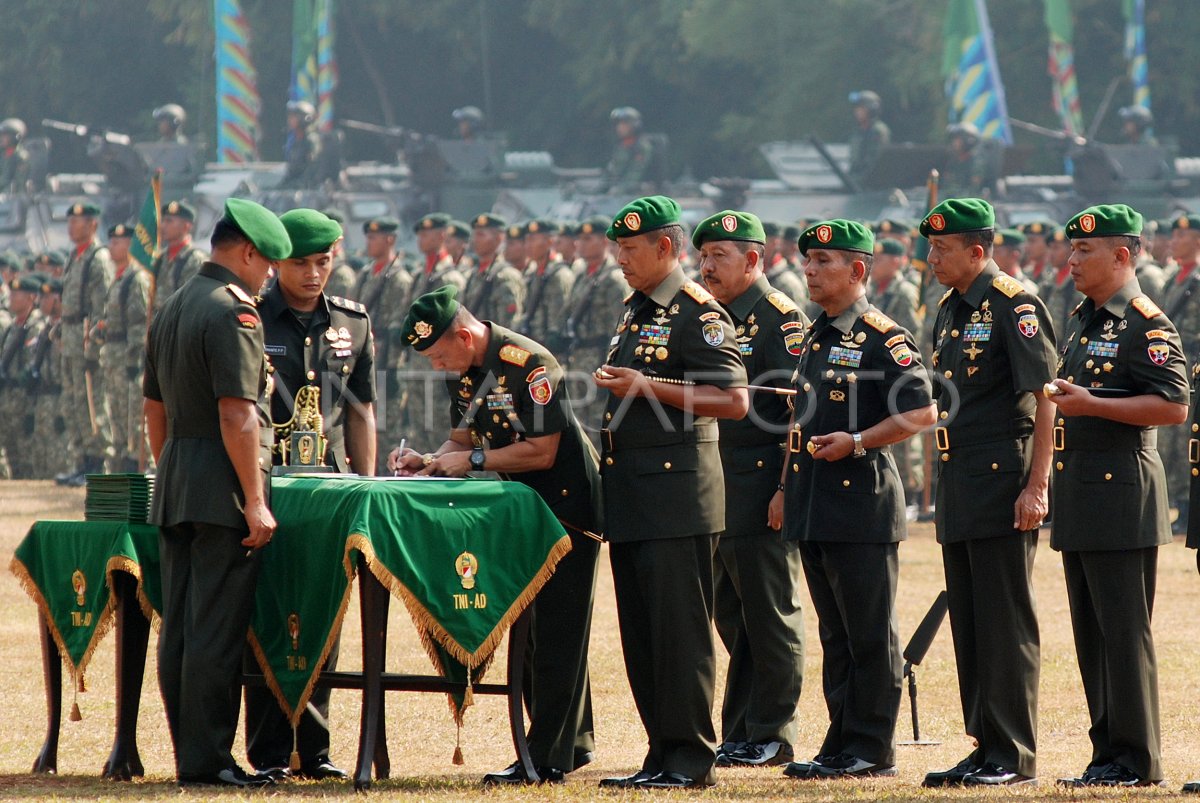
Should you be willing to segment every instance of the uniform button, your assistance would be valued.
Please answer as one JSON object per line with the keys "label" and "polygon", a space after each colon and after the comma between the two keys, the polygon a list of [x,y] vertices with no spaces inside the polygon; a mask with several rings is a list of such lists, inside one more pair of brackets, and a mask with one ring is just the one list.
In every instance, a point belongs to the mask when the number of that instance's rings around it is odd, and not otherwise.
{"label": "uniform button", "polygon": [[665,470],[670,470],[672,466],[671,462],[667,461],[668,462],[664,462],[663,466]]}
{"label": "uniform button", "polygon": [[850,487],[850,483],[851,484],[849,480],[843,480],[843,487]]}
{"label": "uniform button", "polygon": [[306,375],[307,379],[311,380],[315,380],[316,375],[315,371],[309,370]]}
{"label": "uniform button", "polygon": [[793,463],[792,465],[792,469],[794,473],[798,473],[799,469],[798,463]]}
{"label": "uniform button", "polygon": [[998,463],[993,463],[992,462],[991,467],[993,471],[998,470]]}
{"label": "uniform button", "polygon": [[638,324],[634,324],[630,326],[630,331],[633,332],[637,332],[639,328]]}
{"label": "uniform button", "polygon": [[342,374],[346,374],[350,373],[350,367],[347,365],[343,365],[342,368]]}
{"label": "uniform button", "polygon": [[1194,423],[1191,426],[1191,431],[1194,432],[1200,431],[1200,424]]}
{"label": "uniform button", "polygon": [[614,461],[612,457],[608,455],[605,459],[606,466],[607,465],[613,465]]}
{"label": "uniform button", "polygon": [[946,370],[944,373],[945,378],[950,379],[948,378],[952,378],[953,372],[950,370]]}
{"label": "uniform button", "polygon": [[1085,368],[1091,369],[1094,365],[1094,361],[1089,359],[1085,364]]}
{"label": "uniform button", "polygon": [[306,337],[305,340],[305,346],[311,346],[312,341],[311,337]]}
{"label": "uniform button", "polygon": [[803,387],[804,392],[810,392],[811,390],[811,384],[806,382]]}
{"label": "uniform button", "polygon": [[764,466],[764,462],[762,460],[758,460],[756,463],[756,467],[761,468]]}
{"label": "uniform button", "polygon": [[818,351],[820,348],[820,343],[818,342],[814,342],[811,347],[813,351]]}
{"label": "uniform button", "polygon": [[612,413],[610,412],[606,412],[604,417],[606,421],[608,421],[612,419]]}
{"label": "uniform button", "polygon": [[1105,480],[1109,482],[1112,478],[1112,474],[1110,473],[1106,473],[1105,476]]}
{"label": "uniform button", "polygon": [[502,427],[505,429],[511,428],[510,427],[509,423],[506,421],[502,423]]}
{"label": "uniform button", "polygon": [[1068,376],[1067,379],[1068,383],[1074,383],[1074,377],[1072,376]]}
{"label": "uniform button", "polygon": [[1101,373],[1101,369],[1100,368],[1097,368],[1093,369],[1094,374],[1098,374],[1097,375]]}
{"label": "uniform button", "polygon": [[561,492],[561,496],[565,497],[569,495],[569,493],[568,489],[562,489]]}
{"label": "uniform button", "polygon": [[1200,476],[1200,469],[1195,468],[1191,468],[1191,473],[1193,477],[1198,476]]}
{"label": "uniform button", "polygon": [[960,332],[956,329],[952,329],[950,333],[951,337],[955,338],[959,337]]}
{"label": "uniform button", "polygon": [[940,459],[944,462],[948,462],[951,456],[947,453],[943,453]]}
{"label": "uniform button", "polygon": [[1056,469],[1060,471],[1063,470],[1064,464],[1060,461],[1056,463]]}
{"label": "uniform button", "polygon": [[939,419],[944,420],[948,418],[948,411],[941,411],[939,414]]}
{"label": "uniform button", "polygon": [[1057,425],[1061,426],[1065,425],[1065,419],[1060,417],[1057,421]]}

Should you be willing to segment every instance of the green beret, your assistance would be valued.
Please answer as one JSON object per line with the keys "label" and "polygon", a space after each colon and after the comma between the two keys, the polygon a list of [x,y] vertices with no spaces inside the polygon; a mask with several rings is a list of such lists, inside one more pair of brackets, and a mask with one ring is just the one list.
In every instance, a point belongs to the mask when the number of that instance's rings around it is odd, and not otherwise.
{"label": "green beret", "polygon": [[1170,226],[1171,230],[1180,229],[1200,229],[1200,215],[1189,214],[1191,215],[1181,215],[1173,219]]}
{"label": "green beret", "polygon": [[884,237],[876,242],[876,253],[899,256],[903,256],[908,252],[902,242],[896,239],[889,237]]}
{"label": "green beret", "polygon": [[1063,227],[1055,227],[1049,234],[1047,237],[1047,242],[1065,242],[1069,240]]}
{"label": "green beret", "polygon": [[579,225],[579,235],[601,234],[605,234],[609,226],[610,222],[607,217],[599,216],[587,219]]}
{"label": "green beret", "polygon": [[41,254],[36,260],[46,264],[63,267],[67,264],[67,258],[61,251],[55,250],[50,250]]}
{"label": "green beret", "polygon": [[98,217],[101,213],[100,207],[94,203],[89,201],[77,201],[70,206],[68,210],[68,216]]}
{"label": "green beret", "polygon": [[119,223],[109,228],[107,234],[108,238],[111,239],[120,237],[125,238],[132,238],[134,234],[134,228],[124,223]]}
{"label": "green beret", "polygon": [[401,331],[404,342],[418,351],[423,351],[431,346],[446,332],[460,307],[456,300],[457,288],[452,285],[446,285],[416,299],[412,303],[403,323]]}
{"label": "green beret", "polygon": [[778,237],[783,235],[783,226],[779,223],[775,221],[764,221],[760,224],[765,237]]}
{"label": "green beret", "polygon": [[1023,224],[1017,228],[1028,238],[1037,237],[1044,239],[1048,239],[1055,229],[1057,224],[1043,220],[1039,220]]}
{"label": "green beret", "polygon": [[1174,223],[1174,219],[1161,219],[1157,221],[1157,232],[1168,233],[1173,230]]}
{"label": "green beret", "polygon": [[970,198],[956,198],[947,200],[937,205],[920,223],[919,233],[925,237],[973,232],[995,229],[995,214],[991,205],[982,199]]}
{"label": "green beret", "polygon": [[400,223],[397,219],[390,217],[381,217],[368,220],[363,224],[363,230],[364,234],[376,233],[393,234],[398,230]]}
{"label": "green beret", "polygon": [[907,233],[910,228],[908,224],[895,218],[886,218],[879,220],[873,227],[874,234],[888,234]]}
{"label": "green beret", "polygon": [[345,218],[342,212],[335,208],[327,208],[321,211],[325,216],[341,225],[345,223]]}
{"label": "green beret", "polygon": [[870,255],[874,253],[874,236],[870,229],[858,222],[842,219],[834,219],[813,224],[803,231],[798,239],[800,253],[806,257],[810,248],[859,252]]}
{"label": "green beret", "polygon": [[471,228],[467,223],[457,220],[450,220],[446,226],[446,235],[465,240],[469,239],[471,235]]}
{"label": "green beret", "polygon": [[997,231],[994,238],[994,245],[1014,247],[1024,245],[1027,240],[1026,236],[1019,230],[1015,228],[1004,228]]}
{"label": "green beret", "polygon": [[797,240],[805,227],[797,224],[790,224],[783,227],[781,235],[784,240],[791,241]]}
{"label": "green beret", "polygon": [[196,215],[195,209],[185,201],[179,200],[168,202],[161,207],[161,215],[178,217],[191,222],[194,222]]}
{"label": "green beret", "polygon": [[46,278],[41,287],[42,294],[56,294],[61,295],[63,288],[62,278],[50,276]]}
{"label": "green beret", "polygon": [[302,208],[290,210],[279,217],[286,230],[292,244],[291,258],[297,259],[320,253],[328,252],[343,234],[341,226],[324,214],[313,209]]}
{"label": "green beret", "polygon": [[620,237],[630,237],[674,225],[680,224],[680,208],[676,201],[666,196],[657,195],[639,198],[628,204],[617,213],[606,233],[607,238],[614,241]]}
{"label": "green beret", "polygon": [[24,265],[24,260],[13,251],[5,251],[0,254],[0,267],[8,267],[14,269],[19,269]]}
{"label": "green beret", "polygon": [[557,234],[559,229],[558,225],[548,220],[541,218],[535,218],[526,223],[524,229],[526,234]]}
{"label": "green beret", "polygon": [[41,292],[43,282],[42,277],[37,274],[23,274],[13,279],[10,283],[10,288],[15,291],[21,291],[35,293]]}
{"label": "green beret", "polygon": [[[704,242],[733,240],[765,244],[766,235],[765,230],[767,224],[762,223],[758,217],[749,213],[730,210],[725,210],[705,219],[698,224],[692,236],[692,244],[698,250]],[[774,224],[778,232],[780,225]]]}
{"label": "green beret", "polygon": [[413,225],[413,233],[419,233],[420,231],[444,229],[450,221],[449,215],[439,212],[435,212],[426,215],[421,218]]}
{"label": "green beret", "polygon": [[489,213],[484,213],[475,217],[472,223],[473,228],[506,229],[508,226],[507,221],[500,217]]}
{"label": "green beret", "polygon": [[285,259],[291,254],[292,246],[287,231],[276,215],[268,209],[253,201],[237,198],[229,198],[224,205],[223,219],[237,227],[266,259],[273,261]]}
{"label": "green beret", "polygon": [[574,237],[579,235],[580,231],[580,223],[573,221],[563,221],[558,224],[558,234],[561,236],[567,236]]}
{"label": "green beret", "polygon": [[[1065,228],[1067,236],[1072,239],[1119,236],[1140,236],[1143,228],[1143,216],[1135,210],[1125,204],[1096,205],[1087,208],[1070,219]],[[1200,219],[1196,219],[1195,225],[1200,227]]]}
{"label": "green beret", "polygon": [[506,237],[510,240],[524,240],[526,229],[524,224],[512,224],[507,227],[506,232]]}

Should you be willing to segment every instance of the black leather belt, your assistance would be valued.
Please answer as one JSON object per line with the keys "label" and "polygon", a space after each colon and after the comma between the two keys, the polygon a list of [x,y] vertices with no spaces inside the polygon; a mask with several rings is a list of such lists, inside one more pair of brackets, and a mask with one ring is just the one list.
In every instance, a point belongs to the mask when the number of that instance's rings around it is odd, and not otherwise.
{"label": "black leather belt", "polygon": [[952,448],[960,448],[1022,438],[1031,434],[1033,430],[1033,422],[1025,419],[994,425],[968,426],[952,431],[947,427],[935,427],[935,444],[939,451],[946,452]]}
{"label": "black leather belt", "polygon": [[696,425],[688,430],[665,431],[661,430],[615,430],[606,428],[599,430],[604,453],[608,454],[631,449],[650,448],[691,443],[718,441],[718,429],[715,423]]}
{"label": "black leather belt", "polygon": [[1088,427],[1081,429],[1057,426],[1053,429],[1055,451],[1088,451],[1099,452],[1122,451],[1133,451],[1157,448],[1157,430],[1152,428],[1133,428],[1120,425],[1110,428],[1096,428]]}

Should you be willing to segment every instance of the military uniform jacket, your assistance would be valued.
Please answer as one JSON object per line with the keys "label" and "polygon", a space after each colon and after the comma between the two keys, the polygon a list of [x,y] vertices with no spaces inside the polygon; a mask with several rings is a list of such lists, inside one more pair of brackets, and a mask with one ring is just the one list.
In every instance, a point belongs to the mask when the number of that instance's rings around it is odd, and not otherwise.
{"label": "military uniform jacket", "polygon": [[58,396],[62,390],[60,375],[61,341],[61,318],[44,319],[35,337],[25,339],[26,354],[24,358],[26,365],[22,379],[28,390],[35,396]]}
{"label": "military uniform jacket", "polygon": [[[720,533],[726,527],[724,486],[716,420],[650,401],[643,396],[619,398],[609,393],[601,436],[607,531],[610,542],[627,542]],[[702,286],[685,279],[682,269],[676,268],[648,296],[637,290],[630,294],[611,345],[608,364],[636,369],[648,376],[728,388],[745,386],[746,378],[730,316]]]}
{"label": "military uniform jacket", "polygon": [[264,488],[268,487],[272,435],[263,330],[253,298],[233,272],[210,261],[160,308],[150,327],[143,385],[144,396],[164,404],[168,430],[160,459],[150,522],[163,527],[186,522],[199,522],[245,530],[244,495],[221,437],[218,400],[225,397],[252,400],[258,403],[260,454]]}
{"label": "military uniform jacket", "polygon": [[401,346],[400,335],[404,318],[412,299],[413,279],[403,265],[402,257],[398,254],[376,274],[373,263],[362,270],[358,299],[371,317],[375,338],[378,343],[380,368],[385,370],[393,368],[403,360],[405,349]]}
{"label": "military uniform jacket", "polygon": [[509,328],[519,321],[524,310],[525,288],[522,273],[497,255],[491,264],[483,271],[477,270],[468,278],[464,294],[464,304],[479,320],[491,320]]}
{"label": "military uniform jacket", "polygon": [[414,281],[410,298],[414,299],[448,284],[456,286],[461,291],[464,281],[460,274],[454,268],[449,255],[443,252],[429,270],[424,269],[418,262],[418,269],[413,273]]}
{"label": "military uniform jacket", "polygon": [[[753,390],[750,395],[751,411],[741,420],[722,420],[718,422],[725,488],[726,510],[739,513],[727,516],[723,538],[774,533],[767,525],[767,508],[776,491],[782,468],[790,412],[785,396]],[[751,384],[788,388],[799,355],[808,321],[792,300],[772,287],[763,275],[750,288],[726,307],[734,324],[737,344]]]}
{"label": "military uniform jacket", "polygon": [[550,259],[544,270],[539,273],[536,263],[531,262],[525,276],[526,287],[525,306],[520,328],[531,338],[546,345],[554,353],[561,354],[564,345],[563,334],[567,308],[575,275],[566,263]]}
{"label": "military uniform jacket", "polygon": [[309,385],[320,388],[320,399],[326,442],[325,464],[336,467],[340,473],[348,471],[344,435],[348,405],[373,403],[376,398],[374,370],[374,348],[370,320],[363,305],[339,297],[322,295],[306,326],[288,306],[278,283],[274,283],[258,305],[270,372],[274,381],[274,391],[271,397],[271,417],[274,424],[284,424],[292,420],[296,394],[302,386]]}
{"label": "military uniform jacket", "polygon": [[934,395],[939,407],[939,424],[935,439],[938,452],[939,485],[935,519],[939,543],[950,543],[1012,534],[1013,505],[1030,476],[1036,396],[1056,374],[1055,334],[1046,306],[990,261],[964,294],[952,289],[944,295],[937,312],[932,363],[935,374]]}
{"label": "military uniform jacket", "polygon": [[1191,362],[1200,361],[1200,265],[1193,266],[1185,278],[1180,282],[1178,278],[1181,268],[1177,265],[1169,274],[1163,292],[1163,303],[1161,309],[1176,327],[1180,335],[1185,356]]}
{"label": "military uniform jacket", "polygon": [[922,317],[918,310],[920,303],[918,286],[901,273],[897,273],[884,291],[876,294],[870,301],[878,310],[909,332],[919,341],[922,329]]}
{"label": "military uniform jacket", "polygon": [[106,358],[114,366],[134,366],[140,372],[144,358],[144,345],[146,333],[148,302],[151,279],[149,272],[133,260],[110,287],[102,323],[93,335],[104,343]]}
{"label": "military uniform jacket", "polygon": [[[1061,417],[1055,418],[1055,460],[1052,483],[1054,512],[1051,547],[1063,551],[1116,550],[1136,549],[1165,544],[1171,540],[1165,471],[1157,450],[1156,430],[1089,416]],[[1058,376],[1100,395],[1125,397],[1154,394],[1176,403],[1188,403],[1188,379],[1179,337],[1173,324],[1142,291],[1134,278],[1098,309],[1088,298],[1073,313],[1061,352]]]}
{"label": "military uniform jacket", "polygon": [[561,433],[554,464],[550,468],[504,476],[532,487],[557,517],[569,527],[595,532],[603,530],[597,455],[574,416],[562,369],[553,355],[540,344],[492,322],[485,322],[491,333],[483,362],[457,379],[447,380],[453,426],[469,430],[473,444],[486,448],[501,448],[529,438]]}
{"label": "military uniform jacket", "polygon": [[[45,320],[40,311],[35,307],[21,323],[14,322],[0,334],[0,398],[8,396],[28,385],[24,380],[33,356],[32,347],[39,337],[45,325]],[[12,426],[11,422],[6,422],[3,426]]]}
{"label": "military uniform jacket", "polygon": [[931,404],[931,388],[911,334],[869,305],[863,296],[833,320],[824,312],[809,326],[793,382],[797,390],[793,428],[789,433],[785,493],[784,536],[793,540],[862,543],[893,543],[906,538],[904,493],[890,447],[868,449],[865,457],[848,456],[835,462],[815,461],[806,448],[813,435],[865,430],[895,414],[918,410]]}
{"label": "military uniform jacket", "polygon": [[188,242],[174,257],[170,257],[170,250],[166,249],[156,257],[152,268],[155,278],[155,308],[159,307],[190,278],[197,273],[207,258],[207,253]]}
{"label": "military uniform jacket", "polygon": [[[586,356],[597,351],[601,359],[607,351],[610,342],[613,324],[621,315],[625,297],[630,291],[620,270],[612,256],[606,254],[591,274],[587,272],[587,262],[583,261],[572,285],[570,297],[565,314],[565,332],[568,342],[566,346],[573,358],[578,354]],[[594,365],[580,365],[581,370],[596,370],[598,363]]]}
{"label": "military uniform jacket", "polygon": [[1192,380],[1190,401],[1191,405],[1188,448],[1189,480],[1189,499],[1186,544],[1188,548],[1200,548],[1200,363],[1193,363],[1191,374]]}
{"label": "military uniform jacket", "polygon": [[99,345],[87,338],[82,326],[86,318],[89,327],[104,314],[107,293],[116,271],[107,249],[94,241],[81,252],[77,250],[73,251],[63,274],[63,288],[61,300],[64,338],[63,349],[65,355],[71,357],[84,357],[90,360],[98,359]]}

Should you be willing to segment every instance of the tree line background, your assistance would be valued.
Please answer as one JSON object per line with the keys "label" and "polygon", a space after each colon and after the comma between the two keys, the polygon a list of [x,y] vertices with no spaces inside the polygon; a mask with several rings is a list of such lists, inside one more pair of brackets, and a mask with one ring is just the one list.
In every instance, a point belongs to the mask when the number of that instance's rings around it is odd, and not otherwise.
{"label": "tree line background", "polygon": [[[673,160],[699,177],[766,174],[755,147],[762,142],[816,134],[830,141],[844,140],[851,121],[847,92],[869,88],[881,94],[894,141],[941,142],[947,116],[941,68],[943,0],[757,0],[752,3],[721,0],[337,0],[337,115],[450,137],[452,109],[469,104],[486,108],[492,128],[506,132],[513,149],[549,150],[561,166],[602,165],[613,147],[609,110],[627,104],[642,110],[647,130],[665,132],[671,139]],[[37,134],[42,117],[61,118],[151,138],[154,128],[150,112],[161,103],[180,102],[189,111],[188,134],[212,147],[214,119],[211,3],[194,0],[6,0],[0,40],[0,115],[23,117]],[[1200,120],[1200,3],[1147,0],[1146,21],[1152,101],[1158,135],[1178,140],[1182,154],[1198,153]],[[1041,3],[1028,0],[988,0],[1010,115],[1057,128],[1046,69],[1047,39]],[[242,0],[252,28],[252,49],[262,101],[260,154],[267,160],[281,156],[290,64],[291,3],[281,0]],[[1076,68],[1085,121],[1090,123],[1112,78],[1125,74],[1121,0],[1074,0]],[[1127,79],[1119,87],[1097,136],[1104,142],[1118,139],[1117,108],[1132,101]],[[356,134],[348,140],[350,158],[382,158],[389,152],[380,143]],[[57,159],[80,157],[83,146],[55,141]],[[1036,137],[1017,132],[1018,143]]]}

